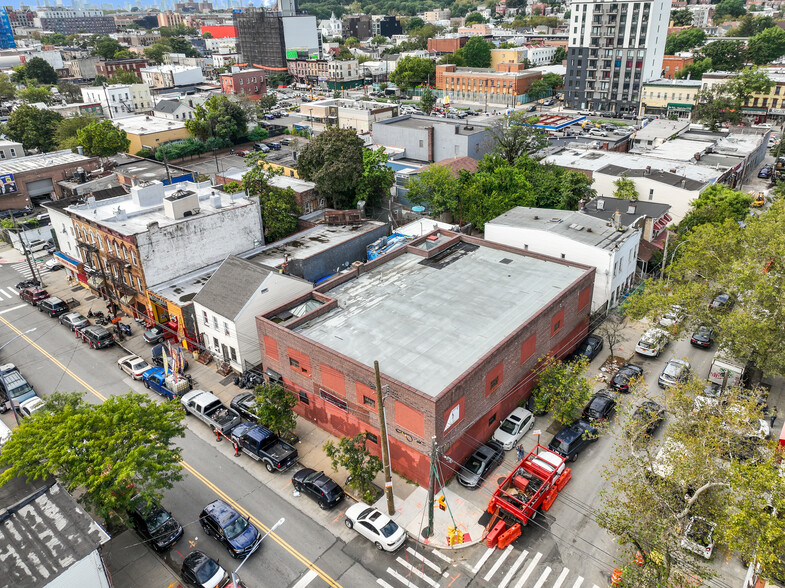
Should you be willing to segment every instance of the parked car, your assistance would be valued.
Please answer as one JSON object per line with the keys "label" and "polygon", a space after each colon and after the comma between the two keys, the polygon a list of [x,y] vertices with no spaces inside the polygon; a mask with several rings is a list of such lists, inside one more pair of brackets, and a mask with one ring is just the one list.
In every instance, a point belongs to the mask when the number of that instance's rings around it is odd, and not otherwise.
{"label": "parked car", "polygon": [[549,444],[549,449],[571,461],[575,461],[582,450],[590,443],[596,440],[599,436],[599,432],[588,420],[580,419],[562,428],[553,438]]}
{"label": "parked car", "polygon": [[690,519],[681,542],[682,548],[690,551],[706,559],[710,559],[713,552],[714,543],[713,534],[716,524],[702,517],[694,516]]}
{"label": "parked car", "polygon": [[700,325],[693,333],[690,340],[691,345],[704,349],[709,349],[713,344],[713,339],[714,331],[712,328],[705,325]]}
{"label": "parked car", "polygon": [[609,383],[610,387],[622,393],[629,393],[629,382],[634,378],[641,378],[643,374],[643,369],[639,366],[632,364],[626,363],[618,370]]}
{"label": "parked car", "polygon": [[47,260],[44,264],[45,268],[51,271],[55,271],[62,270],[64,267],[62,263],[56,258],[52,258]]}
{"label": "parked car", "polygon": [[13,407],[16,409],[21,403],[37,396],[34,388],[30,385],[19,371],[13,363],[0,365],[0,413],[5,413]]}
{"label": "parked car", "polygon": [[769,166],[765,166],[759,170],[758,174],[758,178],[760,178],[767,179],[771,177],[773,169]]}
{"label": "parked car", "polygon": [[46,401],[37,396],[33,396],[32,398],[20,402],[16,410],[20,417],[24,418],[29,417],[36,412],[41,409],[46,405]]}
{"label": "parked car", "polygon": [[90,323],[89,319],[77,312],[70,312],[64,314],[59,317],[60,324],[67,326],[73,332],[75,328],[89,325]]}
{"label": "parked car", "polygon": [[525,110],[527,112],[533,112],[537,110],[537,107],[534,105],[530,105],[532,106],[528,106]]}
{"label": "parked car", "polygon": [[86,325],[74,329],[75,334],[82,339],[82,341],[89,344],[90,348],[97,349],[103,348],[111,346],[115,342],[111,333],[101,325]]}
{"label": "parked car", "polygon": [[216,500],[206,506],[199,515],[199,522],[205,532],[220,542],[224,544],[233,558],[243,558],[256,548],[262,539],[258,530],[250,521],[221,500]]}
{"label": "parked car", "polygon": [[612,397],[608,391],[600,390],[590,400],[582,412],[582,417],[592,423],[607,421],[612,417],[616,409],[616,400]]}
{"label": "parked car", "polygon": [[37,306],[40,312],[45,312],[49,317],[56,318],[68,312],[69,308],[67,303],[57,297],[49,297],[40,301]]}
{"label": "parked car", "polygon": [[272,143],[268,143],[268,147],[273,150],[281,150],[282,146],[280,142],[270,142]]}
{"label": "parked car", "polygon": [[233,397],[230,403],[230,407],[239,413],[244,418],[255,423],[259,420],[258,416],[252,411],[256,403],[256,398],[254,392],[243,392]]}
{"label": "parked car", "polygon": [[143,337],[145,341],[151,344],[162,343],[165,339],[174,338],[175,335],[170,331],[159,325],[156,325],[145,331]]}
{"label": "parked car", "polygon": [[572,357],[577,357],[581,356],[586,358],[590,363],[603,348],[603,340],[601,336],[592,334],[585,338],[572,353]]}
{"label": "parked car", "polygon": [[631,417],[633,424],[633,430],[639,435],[644,434],[648,436],[654,433],[663,421],[665,413],[665,411],[657,402],[650,400],[645,400],[636,409]]}
{"label": "parked car", "polygon": [[151,367],[147,362],[137,355],[132,354],[123,357],[118,360],[117,363],[120,369],[130,376],[135,380],[139,380],[142,378],[142,374]]}
{"label": "parked car", "polygon": [[734,302],[730,295],[724,293],[720,293],[713,299],[708,308],[712,310],[729,310],[734,306]]}
{"label": "parked car", "polygon": [[585,109],[581,110],[578,110],[578,114],[580,115],[589,116],[594,116],[595,114],[593,111]]}
{"label": "parked car", "polygon": [[543,105],[546,106],[552,106],[556,103],[555,100],[551,99],[547,99],[543,101]]}
{"label": "parked car", "polygon": [[295,490],[302,494],[304,493],[317,502],[320,508],[326,510],[334,507],[344,499],[345,495],[343,489],[333,480],[322,472],[318,472],[310,468],[303,468],[294,474],[292,478],[292,484]]}
{"label": "parked car", "polygon": [[534,423],[535,419],[534,415],[528,410],[522,407],[517,407],[497,428],[493,435],[492,439],[500,444],[504,450],[510,450],[517,446],[525,434],[530,430]]}
{"label": "parked car", "polygon": [[397,551],[404,543],[406,539],[406,532],[396,523],[377,509],[362,503],[357,503],[348,508],[345,514],[344,524],[350,529],[354,528],[358,533],[373,543],[377,549],[392,552]]}
{"label": "parked car", "polygon": [[608,136],[608,132],[606,130],[598,128],[591,128],[593,129],[589,129],[588,134],[591,136],[595,136],[606,137]]}
{"label": "parked car", "polygon": [[753,201],[751,203],[751,207],[759,208],[763,206],[766,202],[764,192],[756,192],[752,194]]}
{"label": "parked car", "polygon": [[227,572],[214,560],[202,552],[197,550],[189,553],[185,558],[181,566],[181,577],[188,585],[200,588],[217,588],[225,585],[229,578]]}
{"label": "parked car", "polygon": [[278,142],[282,143],[280,144],[286,146],[290,145],[291,141],[291,140],[287,138],[283,138]]}
{"label": "parked car", "polygon": [[484,481],[489,473],[502,463],[504,458],[504,449],[501,443],[492,440],[486,443],[475,450],[458,472],[456,477],[459,483],[464,486],[470,488],[478,488]]}
{"label": "parked car", "polygon": [[29,253],[33,253],[45,250],[47,246],[47,242],[43,240],[33,240],[28,243],[25,248]]}
{"label": "parked car", "polygon": [[48,293],[45,289],[37,288],[26,288],[19,291],[19,295],[20,299],[29,303],[35,307],[40,301],[50,297]]}
{"label": "parked car", "polygon": [[251,152],[252,151],[244,150],[236,150],[234,153],[235,155],[244,157],[245,156],[249,155]]}
{"label": "parked car", "polygon": [[619,118],[633,120],[637,119],[637,115],[635,113],[629,112],[625,112],[627,113],[622,113]]}
{"label": "parked car", "polygon": [[658,357],[669,341],[669,336],[667,332],[660,328],[655,327],[647,330],[643,334],[635,347],[635,352],[641,355],[652,357]]}
{"label": "parked car", "polygon": [[677,305],[672,305],[669,310],[665,313],[659,322],[660,325],[666,327],[671,327],[677,325],[682,322],[684,317],[682,307]]}
{"label": "parked car", "polygon": [[254,149],[255,151],[259,151],[263,153],[268,153],[270,152],[270,148],[264,143],[254,143]]}
{"label": "parked car", "polygon": [[172,547],[184,534],[182,526],[168,511],[158,504],[152,504],[141,498],[136,498],[133,503],[129,515],[132,525],[143,540],[157,551],[162,552]]}
{"label": "parked car", "polygon": [[658,379],[658,385],[662,388],[666,388],[674,385],[678,383],[686,381],[689,376],[691,369],[690,363],[684,360],[673,358],[668,361]]}

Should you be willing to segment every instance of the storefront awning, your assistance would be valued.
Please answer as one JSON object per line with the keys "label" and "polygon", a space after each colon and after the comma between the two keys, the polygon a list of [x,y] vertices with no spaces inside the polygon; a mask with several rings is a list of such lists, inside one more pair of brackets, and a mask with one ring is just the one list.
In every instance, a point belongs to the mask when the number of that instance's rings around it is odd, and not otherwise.
{"label": "storefront awning", "polygon": [[96,289],[96,290],[101,289],[105,284],[105,279],[99,276],[89,276],[87,282],[90,287]]}
{"label": "storefront awning", "polygon": [[769,111],[767,108],[745,107],[741,108],[742,113],[765,114]]}
{"label": "storefront awning", "polygon": [[692,104],[669,103],[668,103],[667,108],[673,110],[687,110],[691,111],[694,107],[694,105]]}
{"label": "storefront awning", "polygon": [[133,303],[134,299],[134,295],[125,295],[121,297],[120,298],[120,302],[124,305],[129,306]]}
{"label": "storefront awning", "polygon": [[73,271],[78,272],[83,271],[83,262],[79,260],[73,258],[61,252],[57,251],[53,255],[58,259],[67,267]]}

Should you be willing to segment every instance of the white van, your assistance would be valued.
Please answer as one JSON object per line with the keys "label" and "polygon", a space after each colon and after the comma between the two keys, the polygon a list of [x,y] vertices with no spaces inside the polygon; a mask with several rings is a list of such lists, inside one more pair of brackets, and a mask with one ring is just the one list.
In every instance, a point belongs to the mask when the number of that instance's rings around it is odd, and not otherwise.
{"label": "white van", "polygon": [[4,423],[0,420],[0,451],[3,446],[8,440],[12,434],[12,430]]}

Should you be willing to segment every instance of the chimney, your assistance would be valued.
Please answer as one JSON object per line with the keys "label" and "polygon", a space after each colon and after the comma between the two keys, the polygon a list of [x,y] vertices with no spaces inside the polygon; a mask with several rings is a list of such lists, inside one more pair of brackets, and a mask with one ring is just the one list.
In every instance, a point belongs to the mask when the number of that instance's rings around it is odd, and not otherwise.
{"label": "chimney", "polygon": [[613,227],[618,231],[621,227],[621,215],[619,210],[617,209],[614,214],[613,217]]}
{"label": "chimney", "polygon": [[680,183],[682,188],[684,188],[686,185],[686,178],[682,178]]}
{"label": "chimney", "polygon": [[84,150],[83,146],[79,145],[78,147],[77,145],[77,153],[80,155],[84,155]]}
{"label": "chimney", "polygon": [[138,185],[138,181],[136,175],[133,175],[131,179],[131,182],[132,186],[136,186]]}
{"label": "chimney", "polygon": [[646,171],[645,175],[650,175],[651,173],[651,166],[646,166]]}

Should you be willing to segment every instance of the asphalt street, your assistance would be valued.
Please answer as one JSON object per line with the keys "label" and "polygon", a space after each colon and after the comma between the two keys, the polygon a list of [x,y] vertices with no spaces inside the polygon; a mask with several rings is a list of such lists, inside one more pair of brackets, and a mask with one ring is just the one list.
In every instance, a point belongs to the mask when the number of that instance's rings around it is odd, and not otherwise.
{"label": "asphalt street", "polygon": [[[523,588],[590,588],[607,586],[615,562],[616,544],[593,520],[605,482],[601,474],[612,452],[619,450],[614,433],[618,425],[584,451],[573,465],[573,478],[548,512],[540,515],[525,529],[522,537],[506,550],[488,550],[482,542],[470,548],[440,553],[411,540],[397,554],[379,553],[369,542],[344,526],[342,512],[352,504],[349,499],[330,512],[321,511],[311,500],[293,497],[289,480],[293,472],[270,474],[247,456],[235,457],[228,443],[217,443],[204,423],[189,417],[187,434],[181,441],[185,477],[165,496],[164,505],[185,525],[185,536],[163,559],[176,572],[188,551],[200,548],[232,571],[237,565],[222,546],[204,534],[196,519],[202,507],[219,497],[242,511],[264,532],[282,517],[286,520],[244,566],[241,575],[251,586],[304,588],[310,586],[406,588],[473,587]],[[0,265],[0,344],[11,340],[19,332],[35,330],[11,342],[0,352],[0,361],[14,363],[44,398],[55,390],[88,392],[84,398],[95,403],[130,389],[147,394],[143,386],[118,370],[115,361],[125,353],[120,347],[92,351],[57,322],[18,299],[12,287],[29,273],[24,264]],[[648,396],[657,400],[664,397],[655,380],[670,357],[688,358],[696,375],[705,378],[714,352],[694,349],[685,338],[669,345],[658,359],[635,357],[631,361],[643,368]],[[744,573],[738,560],[717,555],[713,560],[721,576],[713,586],[737,585]],[[498,479],[507,474],[515,458],[512,450],[491,481],[473,495],[453,482],[450,488],[480,502],[488,499]],[[637,338],[633,333],[615,354],[630,358]],[[534,426],[542,431],[541,443],[546,446],[552,435],[544,429],[550,420],[544,418]],[[95,310],[103,310],[103,303],[96,299],[76,308],[85,315],[93,302]],[[594,374],[608,353],[607,346],[589,369]],[[61,274],[44,274],[44,280],[64,280]],[[529,433],[524,444],[530,449],[537,440]],[[622,405],[632,402],[630,396],[619,396]],[[8,413],[1,418],[10,425],[14,418]]]}

